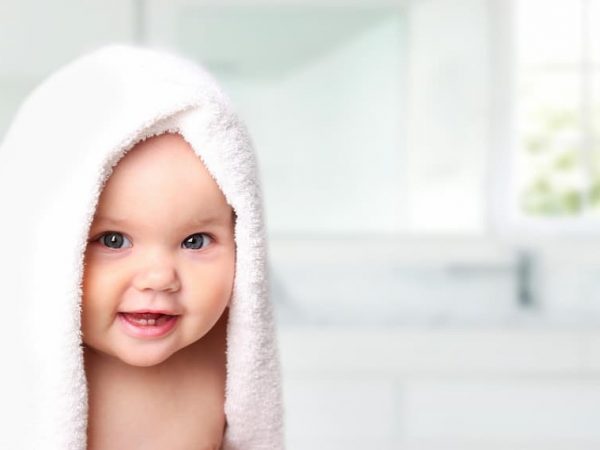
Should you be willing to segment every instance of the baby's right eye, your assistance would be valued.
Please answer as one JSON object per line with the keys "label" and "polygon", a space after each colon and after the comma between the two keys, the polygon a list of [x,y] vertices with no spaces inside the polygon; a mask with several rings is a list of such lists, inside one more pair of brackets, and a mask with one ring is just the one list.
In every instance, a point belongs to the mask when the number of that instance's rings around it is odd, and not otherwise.
{"label": "baby's right eye", "polygon": [[[131,242],[126,238],[124,237],[122,233],[116,232],[107,232],[98,239],[101,243],[107,247],[117,249],[124,248],[122,247],[124,240]],[[127,246],[131,248],[131,245]]]}

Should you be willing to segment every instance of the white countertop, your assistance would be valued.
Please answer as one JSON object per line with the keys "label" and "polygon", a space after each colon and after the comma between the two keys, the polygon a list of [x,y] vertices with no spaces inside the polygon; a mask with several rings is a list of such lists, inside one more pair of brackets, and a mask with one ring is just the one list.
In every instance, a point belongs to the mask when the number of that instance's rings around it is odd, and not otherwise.
{"label": "white countertop", "polygon": [[383,373],[407,376],[516,376],[529,376],[548,375],[571,376],[600,375],[600,328],[585,327],[545,328],[510,328],[506,327],[470,328],[457,327],[431,328],[404,327],[400,328],[357,328],[310,326],[285,327],[279,326],[278,334],[283,370],[290,374],[305,375],[368,374],[375,375]]}

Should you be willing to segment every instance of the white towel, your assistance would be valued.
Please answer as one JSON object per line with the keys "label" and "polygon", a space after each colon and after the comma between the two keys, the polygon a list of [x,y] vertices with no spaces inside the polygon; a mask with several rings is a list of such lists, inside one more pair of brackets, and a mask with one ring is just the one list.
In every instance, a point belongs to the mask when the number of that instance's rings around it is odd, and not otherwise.
{"label": "white towel", "polygon": [[280,367],[273,310],[268,295],[268,273],[266,240],[260,179],[251,139],[228,99],[210,74],[201,66],[171,52],[127,45],[112,45],[94,51],[59,69],[34,90],[23,103],[0,146],[0,235],[5,239],[0,255],[1,307],[9,323],[1,327],[3,367],[0,391],[0,449],[86,449],[88,401],[80,326],[82,266],[87,236],[101,188],[118,160],[141,139],[168,131],[178,131],[202,159],[236,213],[235,238],[237,247],[235,277],[227,331],[227,365],[225,411],[227,423],[223,450],[283,449],[283,412]]}

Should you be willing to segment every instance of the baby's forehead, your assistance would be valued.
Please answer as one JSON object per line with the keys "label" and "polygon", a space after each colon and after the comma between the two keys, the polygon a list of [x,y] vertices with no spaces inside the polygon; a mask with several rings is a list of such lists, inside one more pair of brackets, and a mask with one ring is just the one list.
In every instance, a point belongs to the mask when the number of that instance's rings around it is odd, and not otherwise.
{"label": "baby's forehead", "polygon": [[149,137],[139,142],[128,151],[125,154],[117,164],[117,167],[124,165],[137,164],[148,164],[152,162],[163,163],[166,161],[178,159],[188,162],[196,162],[196,160],[201,160],[189,143],[178,133],[166,133]]}
{"label": "baby's forehead", "polygon": [[204,179],[209,183],[212,176],[200,157],[181,135],[174,133],[166,133],[157,136],[153,136],[141,141],[124,154],[114,168],[113,173],[126,172],[128,177],[141,177],[146,176],[150,179],[154,177],[165,178],[170,175],[180,177],[181,182],[188,182],[192,179]]}

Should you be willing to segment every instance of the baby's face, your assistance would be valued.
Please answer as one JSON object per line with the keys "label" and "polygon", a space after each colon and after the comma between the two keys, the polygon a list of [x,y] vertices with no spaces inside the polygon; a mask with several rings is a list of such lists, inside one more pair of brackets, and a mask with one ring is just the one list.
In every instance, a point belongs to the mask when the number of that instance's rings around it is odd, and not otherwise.
{"label": "baby's face", "polygon": [[[134,366],[150,366],[164,361],[179,350],[201,339],[216,323],[228,305],[232,292],[235,268],[234,220],[231,207],[200,159],[179,134],[166,134],[141,142],[120,160],[102,191],[90,231],[85,256],[82,308],[82,324],[83,340],[89,347]],[[158,320],[155,325],[131,324],[122,313],[141,310],[164,310],[175,316],[164,325],[160,325],[165,318]]]}

